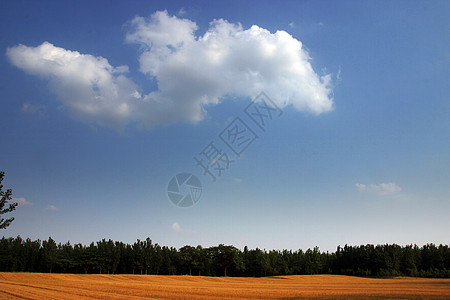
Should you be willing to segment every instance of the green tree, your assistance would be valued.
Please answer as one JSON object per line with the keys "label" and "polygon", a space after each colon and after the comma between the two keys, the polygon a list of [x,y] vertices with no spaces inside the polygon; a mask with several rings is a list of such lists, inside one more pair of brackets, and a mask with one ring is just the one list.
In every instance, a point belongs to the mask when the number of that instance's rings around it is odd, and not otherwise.
{"label": "green tree", "polygon": [[132,274],[135,274],[135,271],[140,271],[141,276],[143,273],[143,265],[144,267],[143,258],[143,243],[138,238],[137,241],[133,244],[132,248],[132,252],[133,264]]}
{"label": "green tree", "polygon": [[194,266],[198,271],[198,276],[201,276],[201,271],[204,270],[207,262],[207,258],[206,251],[201,245],[198,245],[195,250],[194,260],[193,262]]}
{"label": "green tree", "polygon": [[68,272],[70,270],[75,266],[74,254],[74,250],[72,246],[69,241],[65,244],[58,244],[58,248],[57,255],[56,263],[58,267],[58,269],[64,273]]}
{"label": "green tree", "polygon": [[28,272],[35,272],[39,271],[40,256],[41,241],[39,240],[33,241],[29,238],[28,237],[24,243],[24,255],[23,259],[25,262],[25,271]]}
{"label": "green tree", "polygon": [[166,246],[162,246],[162,258],[161,273],[159,274],[166,275],[175,275],[176,273],[176,268],[174,264],[174,261],[176,258],[173,253],[177,253],[175,249],[171,249]]}
{"label": "green tree", "polygon": [[152,268],[152,262],[154,258],[155,254],[155,251],[154,246],[151,239],[147,237],[147,238],[143,243],[142,241],[143,257],[143,264],[145,268],[145,275],[149,274],[149,271],[151,274]]}
{"label": "green tree", "polygon": [[49,273],[52,273],[53,268],[57,261],[57,250],[58,248],[56,243],[50,236],[48,240],[49,241],[43,241],[42,247],[44,262],[49,271]]}
{"label": "green tree", "polygon": [[90,269],[92,273],[96,269],[100,269],[100,262],[98,256],[98,248],[92,241],[89,247],[85,247],[85,248],[81,255],[83,267],[86,275]]}
{"label": "green tree", "polygon": [[13,267],[13,271],[17,272],[21,272],[25,271],[25,263],[26,263],[24,259],[24,243],[23,239],[19,236],[17,238],[12,240],[12,252],[13,256],[12,259]]}
{"label": "green tree", "polygon": [[417,268],[415,262],[414,252],[413,247],[412,245],[408,245],[403,248],[402,253],[401,263],[400,266],[400,270],[402,274],[410,276],[414,276],[417,272]]}
{"label": "green tree", "polygon": [[0,271],[6,272],[5,271],[9,272],[13,271],[13,259],[12,246],[11,246],[13,238],[8,238],[3,237],[0,241]]}
{"label": "green tree", "polygon": [[242,258],[239,254],[239,250],[233,246],[226,246],[222,244],[216,247],[209,248],[212,255],[216,263],[219,268],[223,269],[223,273],[225,277],[228,275],[227,270],[231,269],[237,271],[241,271],[245,270],[245,266]]}
{"label": "green tree", "polygon": [[[2,215],[11,212],[15,210],[18,203],[7,203],[12,200],[12,190],[10,189],[5,190],[7,191],[3,191],[3,187],[2,182],[4,178],[5,174],[5,172],[4,171],[0,171],[0,215]],[[8,227],[14,220],[16,218],[12,217],[8,219],[4,219],[0,217],[0,229],[4,229]]]}
{"label": "green tree", "polygon": [[160,270],[163,262],[163,257],[162,250],[161,246],[157,243],[155,243],[153,247],[153,254],[151,262],[152,274],[160,274]]}
{"label": "green tree", "polygon": [[192,268],[195,267],[196,263],[195,259],[196,257],[196,248],[187,245],[179,249],[180,257],[182,264],[184,268],[189,270],[189,275],[192,275]]}

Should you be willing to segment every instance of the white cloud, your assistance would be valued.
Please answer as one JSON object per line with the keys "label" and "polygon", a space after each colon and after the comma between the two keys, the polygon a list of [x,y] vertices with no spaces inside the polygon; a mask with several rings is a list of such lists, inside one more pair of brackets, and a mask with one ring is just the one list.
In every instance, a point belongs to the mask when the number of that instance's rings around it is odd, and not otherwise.
{"label": "white cloud", "polygon": [[177,14],[180,16],[185,15],[187,13],[185,9],[184,8],[180,8]]}
{"label": "white cloud", "polygon": [[7,54],[12,64],[30,74],[38,75],[49,80],[49,87],[70,110],[76,117],[94,120],[99,123],[117,128],[123,127],[128,122],[133,121],[132,107],[136,101],[136,88],[133,82],[123,75],[128,69],[125,65],[115,68],[110,65],[106,59],[92,56],[54,46],[46,41],[39,46],[35,47],[29,47],[22,45],[7,49]]}
{"label": "white cloud", "polygon": [[389,195],[397,195],[401,193],[402,192],[402,188],[395,183],[382,183],[377,185],[373,184],[368,185],[362,184],[357,183],[356,185],[357,189],[361,192],[365,192],[374,193],[378,195],[384,196]]}
{"label": "white cloud", "polygon": [[291,28],[295,28],[295,23],[294,22],[290,22],[289,25]]}
{"label": "white cloud", "polygon": [[33,204],[25,199],[27,198],[22,197],[14,198],[13,196],[12,200],[13,202],[17,202],[19,206],[30,206]]}
{"label": "white cloud", "polygon": [[302,48],[302,43],[284,31],[271,32],[255,25],[245,31],[240,24],[233,24],[221,19],[212,21],[208,30],[202,37],[194,34],[197,28],[196,24],[188,20],[169,16],[166,11],[154,13],[150,18],[136,17],[132,22],[132,27],[126,38],[128,42],[134,42],[143,45],[145,49],[140,57],[141,71],[154,77],[158,82],[159,90],[146,96],[148,100],[166,104],[179,108],[183,115],[176,118],[194,121],[201,120],[205,115],[204,106],[218,103],[223,96],[230,94],[253,97],[263,90],[282,107],[291,104],[298,110],[319,114],[331,110],[333,106],[331,94],[331,75],[325,75],[321,77],[315,73],[311,66],[308,52]]}
{"label": "white cloud", "polygon": [[47,210],[54,211],[59,211],[59,208],[58,208],[53,205],[51,205],[47,207]]}
{"label": "white cloud", "polygon": [[172,228],[173,230],[178,232],[181,231],[181,227],[178,222],[174,222],[172,225]]}
{"label": "white cloud", "polygon": [[147,18],[137,16],[129,24],[126,42],[141,44],[140,71],[156,79],[158,83],[158,90],[142,96],[140,90],[126,74],[128,70],[127,66],[112,67],[106,59],[57,47],[47,42],[35,48],[21,45],[7,49],[7,55],[12,64],[28,73],[40,76],[48,80],[50,88],[75,117],[97,122],[120,130],[130,122],[146,128],[174,122],[199,122],[205,117],[207,106],[216,104],[227,95],[254,97],[263,90],[280,106],[293,105],[297,110],[317,114],[333,110],[331,75],[319,76],[312,68],[309,55],[300,41],[284,31],[271,32],[255,25],[245,30],[240,24],[232,24],[222,19],[212,21],[206,34],[195,36],[196,22],[168,15],[167,11],[158,11]]}

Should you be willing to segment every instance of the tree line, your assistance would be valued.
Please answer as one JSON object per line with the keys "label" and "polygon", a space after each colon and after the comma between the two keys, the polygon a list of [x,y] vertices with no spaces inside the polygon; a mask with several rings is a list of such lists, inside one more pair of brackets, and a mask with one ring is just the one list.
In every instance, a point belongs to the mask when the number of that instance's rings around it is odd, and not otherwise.
{"label": "tree line", "polygon": [[350,246],[338,247],[334,253],[321,252],[318,247],[306,250],[272,250],[250,249],[246,247],[242,250],[230,245],[220,245],[208,248],[187,246],[178,249],[153,243],[151,239],[139,240],[130,245],[122,242],[103,239],[89,245],[62,243],[57,243],[51,238],[43,241],[39,240],[23,239],[19,236],[15,238],[1,238],[0,243],[0,272],[42,272],[98,274],[143,274],[176,275],[235,276],[255,277],[285,275],[326,274],[337,274],[361,276],[393,276],[450,277],[450,250],[448,245],[440,245],[428,244],[420,247],[416,245],[400,246],[395,244]]}

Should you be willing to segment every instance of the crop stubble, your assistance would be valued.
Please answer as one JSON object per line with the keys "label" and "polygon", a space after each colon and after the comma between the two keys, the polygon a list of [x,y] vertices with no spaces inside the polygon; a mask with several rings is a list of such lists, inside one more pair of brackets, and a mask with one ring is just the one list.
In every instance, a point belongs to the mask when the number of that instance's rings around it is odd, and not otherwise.
{"label": "crop stubble", "polygon": [[185,276],[129,275],[85,275],[63,274],[21,273],[0,273],[0,299],[174,299],[450,299],[450,279],[433,279],[400,277],[389,279],[364,278],[335,275],[282,276],[261,278],[209,277]]}

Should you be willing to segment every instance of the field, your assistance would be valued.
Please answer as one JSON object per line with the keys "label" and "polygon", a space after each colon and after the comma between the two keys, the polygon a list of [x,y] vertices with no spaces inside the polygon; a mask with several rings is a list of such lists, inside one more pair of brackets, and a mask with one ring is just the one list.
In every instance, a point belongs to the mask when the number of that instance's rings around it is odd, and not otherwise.
{"label": "field", "polygon": [[379,279],[329,275],[291,276],[285,276],[261,278],[232,278],[184,276],[99,275],[45,274],[35,273],[0,273],[0,299],[153,299],[450,299],[450,279],[397,278],[389,279]]}

